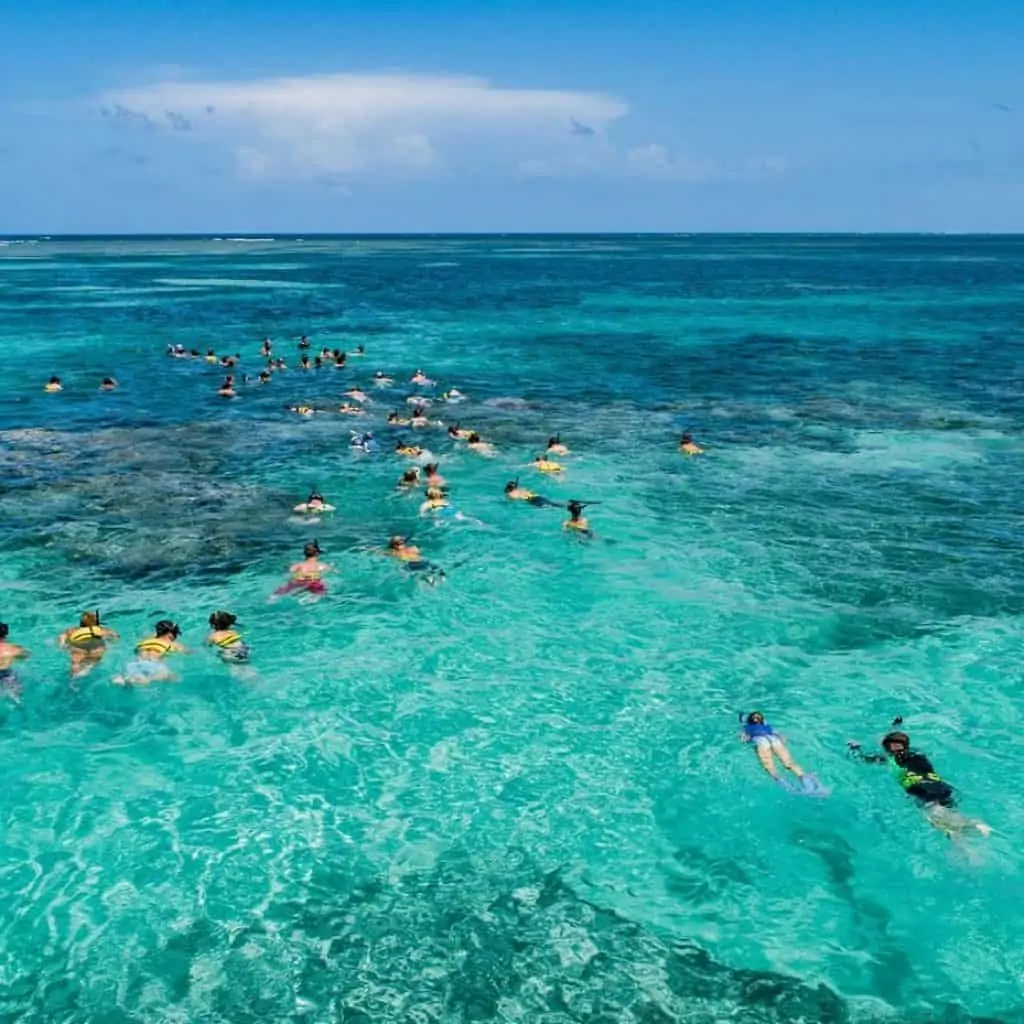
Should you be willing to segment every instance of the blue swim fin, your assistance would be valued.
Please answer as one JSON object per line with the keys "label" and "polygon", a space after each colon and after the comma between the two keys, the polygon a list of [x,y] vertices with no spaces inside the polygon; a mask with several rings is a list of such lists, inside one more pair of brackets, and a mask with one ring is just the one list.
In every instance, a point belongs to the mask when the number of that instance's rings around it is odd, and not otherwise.
{"label": "blue swim fin", "polygon": [[825,797],[829,795],[830,790],[822,785],[815,775],[806,774],[801,778],[802,789],[799,791],[802,795],[820,797]]}

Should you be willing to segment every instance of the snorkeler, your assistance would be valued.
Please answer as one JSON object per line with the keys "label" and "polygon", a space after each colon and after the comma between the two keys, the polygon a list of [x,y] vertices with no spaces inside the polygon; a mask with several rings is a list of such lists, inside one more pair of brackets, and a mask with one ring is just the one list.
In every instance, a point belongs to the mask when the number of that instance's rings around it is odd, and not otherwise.
{"label": "snorkeler", "polygon": [[483,441],[478,433],[473,432],[466,438],[467,447],[478,454],[490,457],[496,453],[493,444]]}
{"label": "snorkeler", "polygon": [[385,554],[402,562],[408,572],[422,572],[426,574],[423,578],[425,582],[432,584],[446,576],[444,570],[423,559],[419,547],[410,543],[407,538],[397,535],[390,538]]}
{"label": "snorkeler", "polygon": [[461,427],[460,423],[449,425],[447,432],[448,436],[454,440],[468,440],[475,432]]}
{"label": "snorkeler", "polygon": [[588,519],[582,515],[583,509],[596,502],[581,502],[577,500],[570,500],[566,505],[570,518],[563,522],[563,529],[576,531],[579,535],[589,538],[595,536],[590,528]]}
{"label": "snorkeler", "polygon": [[269,337],[264,339],[259,351],[259,355],[264,358],[270,358],[272,354],[272,344]]}
{"label": "snorkeler", "polygon": [[423,449],[418,446],[411,445],[401,440],[396,442],[395,451],[397,455],[408,457],[420,457],[423,453]]}
{"label": "snorkeler", "polygon": [[108,376],[103,378],[100,385],[99,390],[104,391],[113,391],[119,386],[117,381],[113,378]]}
{"label": "snorkeler", "polygon": [[[968,818],[956,810],[956,793],[953,787],[938,775],[926,754],[911,749],[909,736],[903,731],[890,731],[880,740],[885,754],[864,754],[859,742],[851,741],[847,744],[850,755],[861,762],[887,764],[904,791],[918,801],[932,825],[952,836],[974,828],[987,837],[991,832],[991,827],[978,819]],[[895,718],[892,726],[902,725],[902,718]]]}
{"label": "snorkeler", "polygon": [[363,415],[364,411],[361,407],[344,401],[338,408],[338,413],[344,415]]}
{"label": "snorkeler", "polygon": [[269,369],[264,369],[259,373],[258,378],[260,384],[266,384],[270,382],[272,375]]}
{"label": "snorkeler", "polygon": [[234,375],[228,375],[224,380],[220,388],[217,393],[220,397],[232,398],[236,397],[236,392],[234,389]]}
{"label": "snorkeler", "polygon": [[410,421],[410,425],[415,428],[427,427],[431,424],[426,414],[426,409],[421,406],[413,409]]}
{"label": "snorkeler", "polygon": [[695,456],[703,453],[704,449],[695,443],[691,434],[685,431],[680,437],[679,446],[680,453],[689,456]]}
{"label": "snorkeler", "polygon": [[518,479],[506,484],[504,490],[506,498],[517,501],[523,501],[535,507],[563,507],[562,503],[553,501],[525,488],[520,487]]}
{"label": "snorkeler", "polygon": [[322,495],[315,490],[311,492],[306,501],[294,507],[293,511],[303,514],[318,515],[321,513],[336,511],[336,507],[327,503]]}
{"label": "snorkeler", "polygon": [[446,480],[439,472],[438,463],[429,463],[424,467],[426,475],[426,483],[428,487],[435,487],[443,489],[446,485]]}
{"label": "snorkeler", "polygon": [[362,404],[366,404],[369,403],[369,397],[365,392],[358,388],[354,388],[344,393],[344,395]]}
{"label": "snorkeler", "polygon": [[307,405],[299,405],[297,406],[291,406],[287,407],[288,411],[293,412],[302,417],[307,418],[311,417],[315,415],[315,409]]}
{"label": "snorkeler", "polygon": [[207,351],[205,358],[205,362],[209,364],[215,364],[218,362],[218,358],[214,350],[212,348]]}
{"label": "snorkeler", "polygon": [[361,357],[365,356],[365,347],[361,344],[357,345],[354,353],[353,354],[354,356]]}
{"label": "snorkeler", "polygon": [[169,620],[161,620],[155,625],[153,635],[142,640],[135,646],[135,658],[127,664],[123,675],[115,676],[113,682],[119,685],[144,685],[156,681],[169,681],[175,679],[174,675],[163,660],[169,653],[183,653],[186,649],[178,641],[181,631],[177,624]]}
{"label": "snorkeler", "polygon": [[394,383],[393,378],[386,376],[381,370],[377,370],[374,375],[374,385],[380,387],[386,387],[391,385]]}
{"label": "snorkeler", "polygon": [[559,434],[548,439],[547,446],[547,455],[557,455],[566,456],[570,454],[569,448],[561,442]]}
{"label": "snorkeler", "polygon": [[353,433],[350,442],[350,448],[361,450],[366,453],[374,453],[379,448],[372,432],[368,431],[364,433]]}
{"label": "snorkeler", "polygon": [[298,591],[303,591],[312,601],[326,594],[327,589],[321,577],[333,568],[319,560],[321,550],[317,542],[314,541],[305,545],[303,560],[290,566],[289,570],[291,577],[289,581],[274,591],[274,596],[281,596]]}
{"label": "snorkeler", "polygon": [[334,366],[337,369],[345,368],[347,360],[347,356],[345,352],[336,349],[333,350]]}
{"label": "snorkeler", "polygon": [[555,461],[547,459],[543,454],[538,454],[534,460],[530,465],[535,469],[543,473],[550,474],[560,474],[564,472],[564,467],[559,463]]}
{"label": "snorkeler", "polygon": [[58,645],[70,652],[72,678],[83,676],[93,669],[104,657],[107,647],[107,640],[118,640],[118,633],[101,625],[99,610],[82,613],[79,626],[67,628],[58,638]]}
{"label": "snorkeler", "polygon": [[302,370],[307,370],[311,369],[311,365],[310,360],[308,355],[303,354],[300,359],[298,368]]}
{"label": "snorkeler", "polygon": [[206,641],[207,645],[217,648],[217,653],[223,661],[231,663],[240,663],[249,661],[250,650],[240,634],[234,629],[237,619],[235,615],[225,611],[216,611],[210,615],[208,622],[212,631],[208,636]]}
{"label": "snorkeler", "polygon": [[0,692],[18,703],[21,693],[21,685],[14,668],[14,663],[19,660],[23,660],[29,657],[29,650],[8,641],[9,627],[7,623],[0,622]]}
{"label": "snorkeler", "polygon": [[452,387],[440,396],[440,401],[451,403],[455,403],[463,401],[465,397],[459,389]]}
{"label": "snorkeler", "polygon": [[811,795],[828,795],[813,775],[807,773],[793,760],[783,739],[765,719],[761,711],[751,711],[745,718],[740,735],[741,742],[753,744],[759,761],[764,770],[774,781],[790,791],[794,791],[779,774],[775,765],[776,756],[785,769],[793,774],[800,782],[801,792]]}
{"label": "snorkeler", "polygon": [[420,482],[420,473],[419,469],[414,467],[405,471],[399,481],[398,486],[402,489],[406,489],[418,486]]}
{"label": "snorkeler", "polygon": [[387,423],[394,426],[411,426],[410,420],[400,418],[397,410],[393,410],[388,414]]}
{"label": "snorkeler", "polygon": [[302,334],[298,343],[298,348],[301,350],[307,350],[312,346],[307,336],[304,334]]}
{"label": "snorkeler", "polygon": [[44,386],[44,392],[54,393],[63,390],[63,385],[60,377],[55,375],[54,374]]}
{"label": "snorkeler", "polygon": [[421,369],[417,369],[410,379],[410,383],[419,386],[433,385],[433,381],[425,375]]}

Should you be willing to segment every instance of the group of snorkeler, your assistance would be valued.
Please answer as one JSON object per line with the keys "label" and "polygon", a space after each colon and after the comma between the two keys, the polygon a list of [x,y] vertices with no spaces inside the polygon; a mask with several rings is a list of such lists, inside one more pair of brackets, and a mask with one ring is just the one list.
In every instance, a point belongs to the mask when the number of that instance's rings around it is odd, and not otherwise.
{"label": "group of snorkeler", "polygon": [[[953,838],[973,830],[987,836],[992,832],[990,826],[980,820],[963,815],[957,808],[957,794],[953,786],[936,772],[928,756],[912,747],[909,735],[896,727],[904,724],[901,717],[892,721],[892,729],[883,736],[880,742],[883,753],[865,753],[858,741],[848,741],[847,747],[850,757],[861,763],[887,765],[904,792],[922,808],[930,824]],[[793,758],[784,739],[765,718],[762,712],[755,710],[742,717],[741,741],[752,745],[762,767],[772,780],[788,791],[811,796],[825,796],[829,793],[813,775],[805,771]],[[791,783],[778,770],[775,759],[795,781]]]}

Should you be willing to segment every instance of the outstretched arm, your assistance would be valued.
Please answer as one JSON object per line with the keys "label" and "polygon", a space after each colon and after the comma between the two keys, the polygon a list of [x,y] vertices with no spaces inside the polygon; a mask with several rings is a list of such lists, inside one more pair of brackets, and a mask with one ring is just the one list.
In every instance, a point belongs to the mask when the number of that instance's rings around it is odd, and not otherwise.
{"label": "outstretched arm", "polygon": [[888,757],[883,754],[864,754],[860,743],[855,741],[848,741],[847,745],[849,757],[864,763],[887,763]]}

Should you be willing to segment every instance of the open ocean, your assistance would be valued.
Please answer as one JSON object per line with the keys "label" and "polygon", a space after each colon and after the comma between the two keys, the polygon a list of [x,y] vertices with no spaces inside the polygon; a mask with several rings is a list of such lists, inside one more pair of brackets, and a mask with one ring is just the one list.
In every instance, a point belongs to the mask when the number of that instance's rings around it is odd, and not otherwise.
{"label": "open ocean", "polygon": [[[1024,638],[1024,238],[857,236],[492,237],[23,239],[0,242],[0,585],[0,617],[33,656],[18,667],[23,701],[0,700],[0,1023],[334,1022],[911,1022],[1024,1021],[1024,760],[1021,657]],[[874,750],[894,715],[994,834],[953,842],[932,827],[887,771],[850,760],[847,739]],[[787,738],[795,758],[833,792],[807,800],[773,785],[738,738],[737,713],[758,707]],[[388,430],[416,367],[469,398],[430,415],[477,429],[498,451],[484,459],[435,430]],[[395,438],[414,436],[438,456],[455,507],[479,522],[420,518],[421,493],[399,494]],[[158,617],[178,620],[191,653],[173,659],[181,681],[128,689],[110,684]],[[122,639],[75,688],[56,636],[94,606]],[[255,376],[265,335],[291,368],[219,399],[220,367],[167,357],[168,344],[243,355],[239,371]],[[313,536],[335,569],[322,602],[267,601]],[[202,647],[213,609],[233,610],[253,653],[248,671],[227,668]],[[548,498],[590,500],[591,541],[566,535],[562,512],[504,500],[503,485],[516,477]],[[374,550],[404,532],[448,575],[432,588]],[[294,370],[302,332],[319,348],[367,349],[344,369]],[[286,405],[335,406],[356,383],[372,392],[368,415],[297,417]],[[555,432],[572,450],[563,481],[525,467]],[[312,526],[290,513],[314,486],[339,508]],[[379,454],[353,454],[350,429],[378,435]],[[688,459],[675,446],[686,428],[707,451]],[[397,377],[390,391],[367,386],[377,368]],[[63,393],[43,393],[50,374],[63,377]]]}

